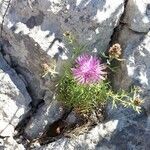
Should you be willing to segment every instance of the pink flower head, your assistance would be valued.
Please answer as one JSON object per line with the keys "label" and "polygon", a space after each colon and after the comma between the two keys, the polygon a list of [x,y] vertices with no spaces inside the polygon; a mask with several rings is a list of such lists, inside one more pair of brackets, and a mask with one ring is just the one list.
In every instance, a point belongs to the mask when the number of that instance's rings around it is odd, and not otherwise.
{"label": "pink flower head", "polygon": [[74,68],[72,68],[73,75],[75,79],[78,83],[85,84],[90,84],[99,82],[101,80],[105,80],[104,75],[108,74],[102,70],[106,69],[106,65],[100,63],[100,60],[95,56],[93,56],[88,54],[84,54],[78,57],[77,58],[75,62],[76,62],[76,64]]}

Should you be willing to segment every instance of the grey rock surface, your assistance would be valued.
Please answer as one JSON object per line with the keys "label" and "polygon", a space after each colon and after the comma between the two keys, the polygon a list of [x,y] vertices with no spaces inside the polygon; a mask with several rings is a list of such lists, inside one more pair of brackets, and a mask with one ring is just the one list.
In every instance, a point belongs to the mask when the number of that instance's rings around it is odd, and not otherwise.
{"label": "grey rock surface", "polygon": [[[32,116],[25,129],[25,134],[30,139],[34,139],[38,137],[43,133],[46,126],[51,124],[63,116],[63,110],[60,104],[56,101],[52,100],[55,81],[52,77],[50,72],[43,77],[44,71],[42,67],[46,63],[51,70],[55,64],[57,72],[61,71],[63,64],[69,57],[70,51],[62,34],[67,31],[71,31],[80,44],[86,44],[89,50],[93,50],[98,52],[107,50],[113,34],[115,28],[119,25],[121,16],[124,12],[123,18],[120,25],[123,26],[119,32],[117,39],[123,48],[123,56],[126,60],[122,64],[115,77],[115,86],[117,89],[122,88],[127,89],[132,85],[137,85],[141,87],[143,91],[141,97],[145,100],[143,105],[145,110],[139,115],[130,110],[120,107],[112,111],[108,106],[108,117],[106,122],[98,124],[89,131],[74,138],[63,138],[44,146],[35,145],[35,150],[71,150],[75,149],[104,150],[126,150],[130,149],[137,150],[148,150],[150,146],[149,137],[150,139],[150,102],[149,97],[150,83],[149,79],[150,73],[149,69],[150,39],[150,33],[148,33],[150,26],[150,0],[127,0],[126,10],[124,10],[125,0],[36,0],[14,0],[8,1],[0,0],[0,25],[3,21],[3,33],[0,41],[3,46],[4,57],[10,65],[12,65],[20,75],[17,75],[15,71],[9,67],[0,54],[0,136],[11,136],[9,137],[0,137],[0,149],[12,150],[14,149],[23,150],[24,148],[20,143],[20,145],[13,139],[14,129],[22,117],[29,109],[28,105],[31,101],[31,95],[33,107],[37,109],[36,113]],[[37,107],[41,100],[46,101],[43,106]],[[10,1],[10,5],[6,15],[5,12]],[[26,85],[30,93],[30,97],[26,90]],[[76,118],[71,118],[70,122]]]}
{"label": "grey rock surface", "polygon": [[28,124],[28,125],[25,130],[25,132],[26,136],[30,139],[35,139],[39,137],[45,130],[45,127],[48,125],[50,125],[55,121],[61,118],[64,112],[62,107],[59,102],[58,102],[55,100],[54,99],[51,103],[44,105],[38,109],[38,111],[35,115],[30,121]]}
{"label": "grey rock surface", "polygon": [[25,84],[23,82],[19,77],[14,70],[10,68],[10,67],[3,58],[1,54],[0,55],[0,136],[5,137],[3,138],[0,137],[0,149],[8,149],[12,150],[15,149],[19,150],[23,149],[23,146],[22,145],[18,145],[13,138],[15,128],[19,122],[23,117],[24,114],[29,110],[29,106],[28,106],[31,101],[31,99],[27,91],[26,90]]}
{"label": "grey rock surface", "polygon": [[[117,69],[114,79],[114,84],[113,82],[115,89],[119,90],[120,88],[123,89],[127,89],[125,90],[129,89],[129,88],[133,82],[132,77],[131,79],[130,72],[132,72],[134,70],[131,66],[128,70],[127,72],[127,69],[128,65],[127,67],[129,56],[130,55],[126,56],[126,53],[131,52],[132,54],[132,48],[137,46],[140,42],[145,36],[145,34],[144,33],[140,34],[138,34],[132,30],[129,30],[131,29],[127,27],[129,26],[123,26],[122,30],[120,30],[117,38],[117,42],[120,43],[120,44],[122,48],[123,57],[122,55],[123,59],[125,60],[120,63],[120,67],[121,68]],[[127,49],[129,50],[126,50]]]}
{"label": "grey rock surface", "polygon": [[122,109],[124,108],[120,107],[116,110],[111,110],[111,108],[109,108],[109,117],[112,119],[96,126],[87,133],[84,133],[74,138],[63,138],[57,141],[56,141],[44,146],[33,148],[36,150],[77,150],[75,149],[81,150],[85,149],[92,150],[123,150],[130,149],[139,150],[143,149],[148,150],[150,143],[148,139],[149,139],[150,135],[150,119],[144,112],[139,115],[130,110]]}
{"label": "grey rock surface", "polygon": [[[119,72],[117,72],[116,80],[119,81],[115,85],[117,89],[121,88],[128,89],[132,85],[136,85],[141,87],[142,91],[141,97],[144,101],[144,106],[145,110],[139,115],[127,109],[120,107],[115,110],[108,109],[109,115],[108,113],[108,118],[110,118],[110,121],[98,125],[90,131],[79,136],[74,139],[65,138],[49,144],[48,146],[44,146],[40,148],[38,147],[34,149],[46,150],[51,149],[63,150],[70,149],[68,150],[77,149],[88,149],[95,150],[93,149],[102,150],[124,150],[128,149],[139,150],[143,149],[148,150],[150,146],[149,137],[150,139],[150,112],[149,83],[149,61],[150,37],[150,33],[146,33],[149,31],[149,24],[141,23],[143,20],[139,18],[141,21],[140,23],[134,24],[135,22],[127,19],[128,23],[131,21],[132,25],[128,24],[121,30],[119,34],[118,41],[122,45],[123,49],[123,57],[125,60],[122,64]],[[133,8],[129,7],[129,1],[127,7],[127,8],[134,12]],[[137,15],[136,19],[138,20],[139,14],[133,14],[134,18]],[[129,11],[127,13],[125,18],[130,17]],[[139,33],[133,31],[146,32],[144,33]],[[131,6],[134,7],[134,5]]]}
{"label": "grey rock surface", "polygon": [[134,31],[139,32],[148,32],[150,28],[150,0],[128,0],[126,12],[126,17],[125,15],[124,21],[128,26],[128,27]]}
{"label": "grey rock surface", "polygon": [[[124,0],[117,1],[115,0],[109,1],[85,0],[87,1],[63,0],[40,0],[26,1],[14,0],[10,2],[10,6],[6,15],[3,28],[3,48],[6,54],[10,55],[11,59],[10,63],[15,64],[16,68],[15,69],[22,74],[27,82],[27,84],[30,88],[30,93],[33,98],[32,101],[35,106],[40,99],[44,99],[44,97],[48,97],[49,101],[51,101],[51,94],[45,96],[45,93],[51,93],[51,91],[54,87],[55,83],[54,83],[49,75],[42,78],[43,70],[41,66],[46,63],[51,67],[56,59],[56,69],[57,71],[61,70],[64,61],[68,58],[69,52],[66,45],[65,41],[63,37],[63,33],[67,31],[71,31],[76,38],[79,43],[86,44],[89,48],[89,50],[97,49],[97,51],[105,51],[108,47],[114,29],[118,24],[121,16],[124,10]],[[50,103],[49,105],[45,105],[36,112],[38,113],[34,115],[27,127],[25,131],[29,137],[33,138],[38,136],[43,130],[46,125],[51,123],[56,120],[62,115],[61,113],[55,117],[48,117],[57,111],[57,105],[52,106],[52,108]],[[7,7],[8,2],[1,1],[0,9],[1,23]]]}
{"label": "grey rock surface", "polygon": [[13,138],[14,137],[5,137],[7,138],[2,139],[4,140],[0,139],[0,150],[15,150],[13,149],[18,150],[25,150],[25,148],[22,144],[18,144]]}
{"label": "grey rock surface", "polygon": [[[114,0],[110,1],[102,0],[104,1],[92,0],[87,0],[83,1],[83,0],[78,1],[72,0],[68,1],[68,0],[37,0],[30,1],[31,3],[27,1],[21,2],[23,1],[16,0],[11,2],[11,5],[8,14],[5,19],[5,26],[10,29],[14,29],[13,32],[18,34],[20,32],[25,35],[27,35],[40,45],[44,51],[53,51],[49,47],[50,43],[56,38],[62,38],[62,34],[67,31],[70,31],[74,33],[79,41],[85,43],[92,45],[98,48],[100,47],[102,50],[106,50],[107,47],[114,29],[117,25],[121,15],[122,15],[124,8],[124,0],[116,1]],[[2,14],[4,14],[4,10],[5,2],[0,2],[2,3],[1,8],[2,6]],[[53,52],[49,52],[50,55]]]}
{"label": "grey rock surface", "polygon": [[[10,6],[6,15],[3,28],[3,35],[4,51],[11,56],[11,60],[17,67],[16,69],[23,74],[27,81],[34,98],[38,101],[38,99],[42,99],[45,91],[49,91],[51,89],[49,87],[53,84],[50,78],[46,79],[41,78],[41,71],[42,73],[41,65],[45,63],[52,65],[53,61],[53,57],[60,61],[56,62],[56,67],[57,71],[60,71],[63,61],[67,59],[69,51],[68,51],[63,35],[64,32],[69,31],[73,33],[79,43],[85,44],[89,47],[88,51],[89,50],[105,51],[108,47],[114,28],[118,25],[119,21],[124,9],[124,0],[118,0],[120,1],[112,0],[111,1],[105,0],[100,1],[96,0],[82,0],[78,1],[72,0],[34,0],[22,1],[18,0],[14,0],[10,2]],[[1,23],[4,14],[7,7],[8,2],[2,1],[0,3],[0,16]]]}
{"label": "grey rock surface", "polygon": [[[150,50],[149,52],[150,46],[150,32],[149,32],[138,41],[135,41],[138,43],[131,44],[131,43],[127,45],[124,51],[124,57],[126,61],[125,64],[126,67],[122,68],[122,71],[127,73],[127,74],[131,81],[129,85],[128,83],[128,87],[132,85],[135,85],[140,86],[143,92],[142,97],[145,101],[144,105],[148,112],[150,112],[150,101],[149,97],[150,83],[150,70],[149,72],[150,64],[149,60],[150,56]],[[120,82],[124,81],[128,81],[125,79],[127,78],[123,76],[120,80]]]}
{"label": "grey rock surface", "polygon": [[23,117],[21,116],[29,110],[29,108],[28,106],[31,101],[31,99],[29,95],[26,90],[26,88],[23,82],[17,75],[15,71],[9,67],[5,60],[3,58],[1,54],[0,55],[0,135],[3,136],[12,136],[14,133],[14,129],[15,127]]}

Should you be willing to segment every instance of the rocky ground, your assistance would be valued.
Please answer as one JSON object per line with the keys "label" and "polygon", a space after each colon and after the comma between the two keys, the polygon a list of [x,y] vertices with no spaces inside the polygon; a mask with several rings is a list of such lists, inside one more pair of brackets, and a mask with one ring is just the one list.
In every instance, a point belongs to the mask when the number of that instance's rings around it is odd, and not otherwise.
{"label": "rocky ground", "polygon": [[[150,92],[150,7],[150,0],[71,0],[0,0],[0,51],[0,142],[0,150],[21,150],[25,149],[46,150],[70,150],[74,149],[121,150],[148,150],[150,146]],[[69,49],[62,34],[67,31],[71,31],[80,44],[88,45],[89,50],[97,51],[97,53],[106,51],[114,43],[118,42],[122,46],[124,59],[114,78],[114,88],[118,89],[121,88],[127,89],[132,85],[140,86],[142,90],[141,96],[144,101],[142,113],[138,114],[129,109],[122,108],[121,106],[116,109],[111,109],[109,104],[107,108],[107,116],[105,121],[94,126],[88,131],[83,131],[81,135],[71,137],[51,135],[47,137],[51,143],[40,145],[37,139],[48,130],[51,131],[58,122],[63,121],[71,123],[76,121],[76,117],[71,110],[66,110],[53,96],[55,80],[51,75],[51,71],[47,75],[42,65],[47,64],[49,70],[55,69],[52,67],[56,64],[56,71],[61,72],[63,65],[69,58]],[[42,77],[44,72],[45,76]]]}

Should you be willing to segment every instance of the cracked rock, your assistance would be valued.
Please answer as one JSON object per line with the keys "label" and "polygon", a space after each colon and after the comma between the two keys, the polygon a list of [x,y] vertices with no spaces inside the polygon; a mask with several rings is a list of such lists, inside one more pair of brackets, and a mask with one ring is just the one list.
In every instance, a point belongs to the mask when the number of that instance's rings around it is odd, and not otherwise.
{"label": "cracked rock", "polygon": [[[56,62],[56,67],[58,71],[62,69],[63,62],[68,58],[68,51],[67,46],[63,37],[63,33],[67,31],[71,31],[76,38],[78,42],[87,45],[91,51],[94,49],[98,51],[104,51],[108,48],[111,36],[115,27],[118,25],[120,18],[124,10],[124,0],[120,0],[118,1],[114,0],[92,1],[94,0],[86,1],[78,1],[70,0],[72,1],[62,0],[37,0],[29,1],[12,0],[6,16],[5,17],[3,32],[3,39],[4,49],[5,53],[11,56],[12,63],[15,64],[17,71],[24,76],[27,81],[34,99],[38,100],[43,98],[43,94],[45,90],[50,90],[49,87],[53,84],[51,80],[43,79],[41,76],[42,72],[41,65],[45,63],[52,65],[53,61],[52,57],[60,61]],[[4,14],[8,3],[1,1],[0,4],[0,21],[2,21],[2,17]]]}
{"label": "cracked rock", "polygon": [[25,150],[25,148],[22,144],[18,144],[12,137],[7,137],[2,140],[0,138],[0,149],[3,150],[15,150],[13,149],[18,150]]}
{"label": "cracked rock", "polygon": [[150,32],[149,32],[146,34],[138,34],[131,31],[126,28],[125,27],[121,33],[120,32],[119,40],[122,45],[123,45],[124,49],[123,57],[125,60],[125,61],[121,63],[121,67],[122,68],[118,69],[115,80],[116,79],[114,83],[117,88],[117,89],[122,88],[127,89],[131,86],[133,85],[141,87],[142,91],[141,97],[144,101],[144,106],[149,114],[150,110],[150,101],[149,97],[150,83],[149,78],[150,80],[149,66],[150,62],[149,61],[150,38]]}
{"label": "cracked rock", "polygon": [[36,150],[77,150],[75,149],[81,150],[85,149],[94,150],[114,150],[118,149],[118,150],[134,148],[135,149],[146,149],[150,146],[150,142],[146,140],[146,136],[148,139],[150,136],[149,132],[150,128],[150,120],[144,112],[142,114],[138,115],[130,110],[125,109],[120,107],[119,109],[111,110],[111,108],[109,108],[109,114],[108,116],[112,119],[103,123],[101,123],[94,127],[87,133],[83,133],[83,134],[73,138],[63,138],[61,139],[44,146],[38,147],[38,144],[37,147],[33,149]]}
{"label": "cracked rock", "polygon": [[23,116],[29,109],[29,107],[28,106],[31,101],[31,99],[29,95],[26,90],[25,85],[13,69],[11,69],[3,58],[1,54],[0,55],[0,136],[4,137],[4,139],[2,138],[1,140],[0,149],[7,149],[12,150],[14,149],[19,150],[23,149],[23,146],[16,143],[12,136],[14,136],[14,130],[17,124],[22,120]]}
{"label": "cracked rock", "polygon": [[29,95],[26,90],[25,85],[22,80],[18,77],[15,71],[9,67],[3,58],[1,54],[0,57],[0,135],[3,136],[12,136],[14,133],[14,129],[15,127],[23,117],[21,116],[29,110],[29,108],[28,106],[31,101],[31,99]]}
{"label": "cracked rock", "polygon": [[38,109],[38,111],[35,115],[30,121],[28,125],[25,130],[25,134],[30,138],[28,139],[35,139],[39,137],[44,132],[45,128],[47,125],[51,125],[53,122],[61,118],[63,114],[63,109],[61,105],[55,100],[50,103],[45,105],[44,105]]}
{"label": "cracked rock", "polygon": [[[8,1],[1,0],[0,3],[0,25],[3,21],[3,32],[1,42],[5,56],[6,61],[16,70],[16,72],[7,65],[0,54],[0,144],[0,148],[9,149],[25,149],[13,140],[14,130],[15,126],[19,123],[23,115],[28,111],[31,100],[30,96],[32,96],[32,106],[35,111],[27,121],[22,138],[32,141],[40,136],[45,131],[46,127],[61,119],[63,112],[62,106],[53,98],[55,87],[55,79],[53,80],[51,76],[51,72],[45,72],[41,66],[48,66],[49,71],[55,66],[57,72],[60,73],[64,62],[68,59],[71,52],[63,36],[63,32],[71,31],[78,43],[85,45],[92,51],[100,52],[101,51],[106,51],[109,46],[114,30],[119,25],[120,18],[124,17],[123,22],[125,25],[119,33],[118,40],[124,51],[123,56],[126,60],[122,64],[115,77],[116,81],[115,88],[127,88],[132,84],[140,86],[143,90],[142,96],[145,100],[144,106],[146,111],[139,115],[128,109],[124,109],[120,107],[116,110],[110,110],[108,117],[105,123],[100,123],[87,132],[73,139],[64,137],[47,145],[41,146],[37,144],[37,150],[57,150],[90,149],[107,150],[112,149],[116,150],[129,149],[146,149],[150,147],[149,138],[150,123],[149,114],[150,106],[149,95],[150,85],[149,63],[150,36],[148,32],[150,27],[150,0],[128,0],[126,10],[124,10],[125,0],[36,0],[14,0],[10,1],[10,6],[7,12]],[[45,104],[41,106],[37,105],[42,101],[45,101]],[[76,118],[71,117],[68,121],[73,122]],[[29,96],[25,87],[27,87],[30,94]],[[11,136],[8,141],[6,136]],[[21,81],[24,80],[25,84]]]}
{"label": "cracked rock", "polygon": [[128,0],[127,6],[126,9],[126,15],[124,19],[124,23],[125,21],[130,29],[131,28],[133,31],[140,32],[148,32],[150,28],[150,0]]}

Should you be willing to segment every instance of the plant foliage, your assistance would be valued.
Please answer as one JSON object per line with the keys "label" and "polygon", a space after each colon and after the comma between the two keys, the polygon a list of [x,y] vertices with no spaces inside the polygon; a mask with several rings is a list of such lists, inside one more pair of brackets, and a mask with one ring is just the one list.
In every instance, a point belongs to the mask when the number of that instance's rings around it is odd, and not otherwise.
{"label": "plant foliage", "polygon": [[[81,55],[81,52],[83,47],[78,45],[77,47],[73,47],[73,53],[72,58],[69,64],[64,67],[64,74],[61,76],[59,81],[57,85],[56,95],[57,99],[63,102],[66,106],[71,107],[72,107],[79,110],[84,113],[92,111],[92,110],[100,105],[103,105],[107,103],[107,102],[111,102],[112,103],[112,107],[117,107],[118,104],[122,104],[124,107],[128,107],[133,109],[139,113],[141,108],[140,105],[142,102],[139,97],[139,92],[138,88],[134,88],[129,92],[122,90],[115,92],[113,90],[109,83],[108,79],[104,80],[100,80],[99,82],[91,84],[81,84],[74,79],[73,73],[71,68],[74,67],[76,58]],[[111,64],[112,59],[115,59],[119,61],[123,61],[119,57],[121,54],[121,50],[120,45],[119,47],[118,44],[110,48],[110,52],[111,52],[107,58],[107,62],[110,62],[107,64]],[[69,35],[69,43],[71,43],[75,46],[73,38]]]}

